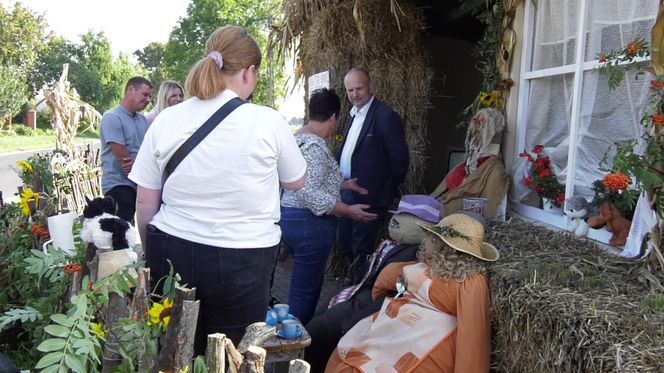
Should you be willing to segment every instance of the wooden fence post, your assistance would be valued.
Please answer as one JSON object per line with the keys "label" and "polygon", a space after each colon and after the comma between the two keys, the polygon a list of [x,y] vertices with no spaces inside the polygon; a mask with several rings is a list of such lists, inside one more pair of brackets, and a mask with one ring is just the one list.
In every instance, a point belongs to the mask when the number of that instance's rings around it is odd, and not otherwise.
{"label": "wooden fence post", "polygon": [[303,360],[299,359],[290,360],[288,373],[309,373],[311,368],[310,369],[310,364]]}
{"label": "wooden fence post", "polygon": [[243,362],[239,369],[239,373],[263,373],[264,371],[266,356],[266,350],[260,347],[254,346],[250,346],[247,350],[244,355],[245,357]]}
{"label": "wooden fence post", "polygon": [[200,303],[199,301],[194,301],[196,288],[190,289],[180,287],[176,289],[176,293],[170,320],[164,344],[164,346],[158,356],[157,370],[165,372],[176,372],[187,367],[191,368],[191,364],[193,357],[193,347]]}
{"label": "wooden fence post", "polygon": [[208,335],[207,339],[206,358],[206,364],[209,373],[225,373],[225,343],[226,335],[219,333]]}

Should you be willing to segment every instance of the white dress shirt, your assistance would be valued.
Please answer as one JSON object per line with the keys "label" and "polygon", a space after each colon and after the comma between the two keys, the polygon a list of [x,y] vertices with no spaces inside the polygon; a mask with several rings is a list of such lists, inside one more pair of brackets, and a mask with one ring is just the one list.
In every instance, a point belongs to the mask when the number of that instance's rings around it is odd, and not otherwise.
{"label": "white dress shirt", "polygon": [[350,114],[353,118],[340,158],[340,167],[343,179],[347,180],[351,178],[351,164],[352,156],[360,134],[369,109],[374,99],[373,95],[369,100],[359,111],[355,105],[350,111]]}

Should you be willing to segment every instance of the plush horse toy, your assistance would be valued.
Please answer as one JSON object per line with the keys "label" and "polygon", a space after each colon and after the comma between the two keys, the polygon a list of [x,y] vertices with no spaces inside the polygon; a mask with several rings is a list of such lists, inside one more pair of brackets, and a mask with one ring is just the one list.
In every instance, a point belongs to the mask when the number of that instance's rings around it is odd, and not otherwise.
{"label": "plush horse toy", "polygon": [[581,238],[586,236],[588,232],[589,226],[583,219],[588,215],[589,204],[587,200],[580,196],[575,196],[566,200],[566,209],[564,210],[564,214],[571,219],[571,223],[569,227],[571,231],[576,237]]}
{"label": "plush horse toy", "polygon": [[114,200],[110,197],[98,197],[90,200],[86,197],[87,206],[84,208],[83,213],[84,220],[81,232],[81,240],[86,244],[92,243],[98,248],[111,248],[115,250],[132,249],[127,252],[132,262],[136,262],[138,258],[136,253],[132,250],[136,239],[135,231],[131,224],[115,215],[116,209]]}
{"label": "plush horse toy", "polygon": [[618,209],[613,205],[609,203],[603,203],[599,208],[599,215],[588,218],[587,222],[589,227],[596,229],[606,226],[607,231],[612,232],[613,234],[609,242],[610,246],[619,247],[624,246],[631,227],[631,222],[622,216]]}

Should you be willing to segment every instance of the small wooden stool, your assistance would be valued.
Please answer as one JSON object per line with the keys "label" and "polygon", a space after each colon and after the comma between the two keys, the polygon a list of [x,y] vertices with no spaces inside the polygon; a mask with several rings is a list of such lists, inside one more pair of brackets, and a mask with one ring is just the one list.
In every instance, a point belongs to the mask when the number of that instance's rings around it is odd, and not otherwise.
{"label": "small wooden stool", "polygon": [[280,338],[275,335],[271,337],[259,346],[266,350],[267,354],[266,359],[266,367],[271,368],[274,373],[284,372],[288,372],[289,366],[289,362],[294,359],[304,359],[304,349],[311,344],[311,337],[302,325],[302,334],[300,337],[293,339],[286,339]]}

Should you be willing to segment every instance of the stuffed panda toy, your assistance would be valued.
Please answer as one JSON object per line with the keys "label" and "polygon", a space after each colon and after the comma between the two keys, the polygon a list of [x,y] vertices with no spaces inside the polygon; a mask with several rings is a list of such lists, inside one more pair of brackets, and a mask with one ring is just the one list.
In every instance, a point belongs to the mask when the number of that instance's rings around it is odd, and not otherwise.
{"label": "stuffed panda toy", "polygon": [[81,240],[86,244],[92,243],[98,248],[105,248],[110,247],[114,250],[132,249],[128,253],[132,262],[137,262],[138,256],[134,251],[134,244],[136,240],[136,232],[131,224],[115,215],[116,209],[114,200],[110,197],[98,197],[91,200],[86,197],[86,206],[83,211],[83,221],[81,233]]}

